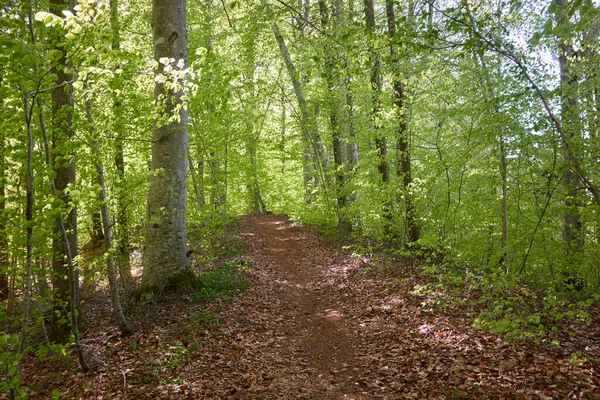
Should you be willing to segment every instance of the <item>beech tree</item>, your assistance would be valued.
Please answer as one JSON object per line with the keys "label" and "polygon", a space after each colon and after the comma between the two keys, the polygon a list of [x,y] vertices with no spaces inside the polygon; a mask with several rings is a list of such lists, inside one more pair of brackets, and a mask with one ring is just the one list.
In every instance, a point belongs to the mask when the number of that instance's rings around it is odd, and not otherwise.
{"label": "beech tree", "polygon": [[144,242],[142,292],[144,297],[149,298],[161,290],[169,286],[190,283],[194,276],[187,257],[186,214],[188,134],[188,118],[184,90],[188,60],[188,49],[186,19],[186,1],[154,0],[152,8],[152,23],[154,47],[154,58],[156,62],[154,98],[155,110],[152,149],[151,175],[148,190],[146,238]]}
{"label": "beech tree", "polygon": [[[71,302],[75,301],[74,308],[78,309],[78,275],[71,276],[68,258],[74,259],[78,254],[77,211],[70,199],[68,191],[70,185],[74,184],[76,179],[75,160],[72,141],[74,135],[74,131],[72,126],[74,102],[73,97],[72,75],[69,71],[70,65],[68,56],[63,48],[57,46],[54,50],[62,55],[57,61],[52,71],[56,76],[55,87],[52,91],[52,144],[53,166],[56,174],[55,183],[57,192],[68,214],[64,220],[64,229],[67,233],[65,238],[60,222],[56,221],[53,243],[54,254],[52,266],[53,271],[52,278],[54,293],[54,308],[50,325],[50,340],[65,344],[70,336],[71,329],[65,318],[69,313]],[[72,5],[69,0],[50,0],[50,10],[57,15],[61,15],[62,11],[70,9]]]}

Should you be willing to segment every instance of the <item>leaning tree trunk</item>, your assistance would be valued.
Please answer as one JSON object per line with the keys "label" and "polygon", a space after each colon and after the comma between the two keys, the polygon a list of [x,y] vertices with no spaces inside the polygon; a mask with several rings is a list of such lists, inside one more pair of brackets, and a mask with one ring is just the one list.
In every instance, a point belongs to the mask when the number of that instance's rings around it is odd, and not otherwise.
{"label": "leaning tree trunk", "polygon": [[281,54],[284,60],[285,66],[291,81],[299,108],[302,128],[306,139],[310,142],[311,147],[318,158],[322,185],[328,183],[324,177],[324,172],[329,166],[329,160],[322,139],[319,134],[317,124],[313,116],[310,114],[302,85],[300,81],[298,72],[291,58],[286,44],[280,31],[277,23],[273,22],[271,26]]}
{"label": "leaning tree trunk", "polygon": [[142,299],[149,299],[165,288],[191,284],[194,279],[187,256],[186,225],[186,210],[188,134],[188,117],[187,110],[184,106],[183,76],[176,77],[165,68],[168,64],[175,72],[187,67],[188,56],[186,22],[186,0],[153,0],[153,12],[152,21],[155,59],[158,65],[155,75],[164,75],[171,84],[166,86],[160,79],[155,80],[154,100],[156,109],[160,115],[156,119],[153,131],[151,174],[148,191],[147,210],[147,227],[143,254]]}

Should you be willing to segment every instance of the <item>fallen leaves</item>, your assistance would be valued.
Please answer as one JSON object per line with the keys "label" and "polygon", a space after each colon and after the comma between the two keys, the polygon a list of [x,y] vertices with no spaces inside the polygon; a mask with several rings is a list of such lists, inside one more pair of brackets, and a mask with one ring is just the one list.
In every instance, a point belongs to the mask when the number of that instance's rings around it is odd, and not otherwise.
{"label": "fallen leaves", "polygon": [[[375,265],[369,257],[344,256],[328,245],[316,234],[276,216],[248,217],[239,232],[254,263],[248,275],[247,291],[232,298],[211,302],[190,298],[172,298],[169,302],[137,308],[134,316],[140,328],[133,336],[121,339],[107,320],[96,320],[95,329],[85,334],[86,350],[96,368],[94,374],[80,375],[74,362],[28,363],[23,368],[32,399],[49,397],[52,390],[60,392],[64,398],[91,399],[406,399],[486,399],[600,399],[599,365],[583,355],[573,361],[573,353],[524,342],[507,343],[498,336],[473,329],[466,315],[472,311],[469,304],[459,303],[454,308],[423,310],[423,295],[411,292],[422,278],[414,270],[399,280],[385,274],[365,273],[365,268],[372,270]],[[96,315],[111,315],[101,310],[110,302],[106,294],[95,299]],[[598,350],[592,342],[590,352]]]}

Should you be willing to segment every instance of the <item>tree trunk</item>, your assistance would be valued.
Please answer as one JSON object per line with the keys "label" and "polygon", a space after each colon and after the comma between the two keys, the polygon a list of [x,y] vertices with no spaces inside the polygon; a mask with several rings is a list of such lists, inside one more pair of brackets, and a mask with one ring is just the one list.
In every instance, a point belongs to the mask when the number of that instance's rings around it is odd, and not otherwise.
{"label": "tree trunk", "polygon": [[[253,136],[248,145],[248,151],[250,155],[251,171],[252,176],[251,191],[253,209],[255,214],[267,214],[268,212],[266,206],[262,197],[259,178],[258,173],[258,162],[256,153],[257,141]],[[252,132],[251,135],[255,135]]]}
{"label": "tree trunk", "polygon": [[381,59],[376,49],[373,48],[372,42],[375,35],[376,26],[373,0],[364,0],[364,9],[369,42],[368,46],[369,58],[371,69],[370,83],[371,83],[373,105],[371,115],[371,120],[376,133],[375,136],[375,143],[379,159],[378,170],[381,176],[382,181],[385,185],[390,182],[389,165],[387,159],[387,138],[379,132],[379,124],[377,121],[381,112],[381,100],[383,88],[383,82],[381,72]]}
{"label": "tree trunk", "polygon": [[[187,109],[183,103],[183,77],[178,77],[176,86],[167,86],[157,80],[155,84],[154,97],[155,107],[160,114],[155,123],[153,131],[151,174],[148,190],[147,211],[147,227],[143,255],[142,298],[147,300],[165,288],[180,285],[189,285],[195,280],[187,257],[186,220],[188,121]],[[155,75],[167,75],[171,81],[170,73],[164,70],[168,64],[176,71],[182,69],[176,65],[181,62],[183,68],[187,68],[188,52],[186,22],[186,0],[153,0],[152,21],[155,60],[159,63]]]}
{"label": "tree trunk", "polygon": [[103,246],[104,239],[104,235],[102,227],[101,214],[97,211],[93,211],[91,214],[92,230],[91,235],[91,241],[94,249],[97,249]]}
{"label": "tree trunk", "polygon": [[[117,172],[118,178],[115,186],[116,202],[116,227],[115,231],[116,235],[116,249],[115,262],[118,269],[121,280],[126,284],[132,280],[130,261],[131,247],[129,233],[129,223],[127,213],[128,198],[127,189],[123,187],[125,178],[124,144],[122,134],[122,108],[119,96],[118,91],[113,91],[112,105],[114,117],[113,126],[113,130],[116,138],[114,162]],[[110,0],[111,49],[116,53],[120,48],[121,39],[120,34],[120,26],[118,6],[119,6],[119,0]]]}
{"label": "tree trunk", "polygon": [[[272,22],[272,30],[276,39],[288,73],[292,83],[300,111],[302,129],[305,137],[309,142],[311,147],[318,158],[319,162],[318,164],[322,173],[329,165],[329,160],[315,121],[309,111],[302,86],[296,69],[294,65],[282,35],[276,22]],[[325,180],[321,179],[322,183],[326,183]]]}
{"label": "tree trunk", "polygon": [[[77,213],[66,190],[70,184],[74,184],[76,176],[75,163],[75,158],[70,146],[74,133],[72,128],[73,106],[73,88],[71,83],[72,75],[65,72],[66,67],[69,62],[64,48],[57,48],[63,55],[51,72],[57,75],[56,86],[52,92],[52,154],[53,158],[52,163],[55,173],[55,185],[58,196],[68,213],[64,221],[64,228],[67,233],[65,242],[59,221],[56,222],[54,229],[52,278],[54,298],[54,307],[49,328],[49,337],[52,342],[67,343],[72,329],[63,321],[68,321],[67,317],[70,308],[71,288],[75,289],[73,296],[76,303],[73,308],[78,309],[78,273],[72,278],[76,280],[72,283],[68,278],[70,274],[67,260],[69,252],[74,259],[78,252],[77,239]],[[50,0],[50,10],[57,15],[61,15],[63,10],[69,8],[69,0]]]}
{"label": "tree trunk", "polygon": [[[578,77],[574,67],[577,55],[572,44],[561,32],[558,36],[558,53],[560,72],[561,94],[561,112],[565,134],[571,143],[581,139],[580,126],[578,91]],[[581,251],[584,243],[584,231],[580,211],[581,206],[580,181],[574,170],[568,168],[563,180],[566,194],[565,201],[565,211],[563,223],[563,240],[567,249],[569,264],[573,263],[572,257]],[[570,0],[555,0],[558,7],[557,16],[557,25],[566,28],[569,22],[569,18],[566,8]]]}
{"label": "tree trunk", "polygon": [[8,239],[6,229],[6,215],[5,217],[6,207],[5,195],[6,175],[5,133],[3,130],[0,134],[0,300],[8,299],[8,291],[9,287],[8,282],[8,258]]}
{"label": "tree trunk", "polygon": [[[343,87],[343,83],[340,79],[339,73],[336,66],[340,58],[332,47],[330,43],[325,43],[325,71],[328,88],[329,116],[333,139],[334,173],[336,186],[335,187],[337,202],[338,226],[338,232],[342,239],[349,233],[351,226],[346,215],[346,171],[344,167],[345,159],[346,142],[342,136],[342,127],[343,119],[340,112],[345,108],[338,100],[338,93]],[[319,8],[321,16],[321,25],[324,32],[329,31],[329,35],[335,37],[336,33],[331,27],[328,7],[325,0],[318,0]],[[332,14],[339,22],[341,15],[339,0],[337,0]]]}
{"label": "tree trunk", "polygon": [[111,251],[113,246],[112,243],[108,207],[106,203],[106,188],[104,176],[104,171],[99,159],[98,143],[95,140],[93,145],[96,152],[96,159],[95,166],[98,176],[98,183],[101,189],[100,195],[102,223],[104,233],[103,237],[104,241],[104,249],[106,254],[107,272],[114,316],[122,335],[126,336],[132,333],[132,329],[129,325],[122,309],[115,265],[114,258]]}
{"label": "tree trunk", "polygon": [[[395,72],[393,79],[394,96],[393,101],[399,121],[398,132],[396,140],[396,151],[397,155],[396,174],[402,181],[403,185],[406,219],[406,224],[407,234],[409,242],[416,242],[420,237],[420,231],[410,193],[412,180],[410,148],[410,140],[408,127],[407,114],[405,108],[406,97],[404,84]],[[388,33],[390,41],[390,54],[392,63],[398,65],[400,62],[398,53],[396,47],[396,23],[394,5],[393,0],[386,0],[386,11],[388,27]]]}

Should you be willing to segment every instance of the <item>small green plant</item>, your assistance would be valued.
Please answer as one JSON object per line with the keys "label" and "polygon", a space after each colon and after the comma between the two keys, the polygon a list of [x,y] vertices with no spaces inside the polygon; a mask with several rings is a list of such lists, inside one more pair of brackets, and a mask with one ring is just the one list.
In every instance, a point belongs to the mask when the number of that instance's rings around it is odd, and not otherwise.
{"label": "small green plant", "polygon": [[579,366],[587,362],[588,360],[580,351],[576,351],[570,354],[570,364],[574,366]]}
{"label": "small green plant", "polygon": [[169,345],[163,354],[166,356],[166,366],[171,369],[176,369],[181,365],[188,353],[188,351],[181,341],[175,341],[173,344]]}
{"label": "small green plant", "polygon": [[53,343],[50,344],[42,343],[35,349],[35,353],[39,360],[44,360],[59,361],[65,360],[69,358],[69,354],[67,350],[69,345]]}
{"label": "small green plant", "polygon": [[203,273],[200,277],[201,288],[198,294],[200,298],[214,298],[229,297],[246,290],[247,284],[247,275],[251,263],[247,260],[239,260],[241,261],[228,262],[221,265],[216,268]]}
{"label": "small green plant", "polygon": [[198,314],[187,316],[185,316],[186,323],[184,328],[181,333],[185,336],[188,336],[191,331],[198,333],[205,331],[208,328],[214,328],[220,321],[219,315],[213,312],[209,311],[203,311]]}

